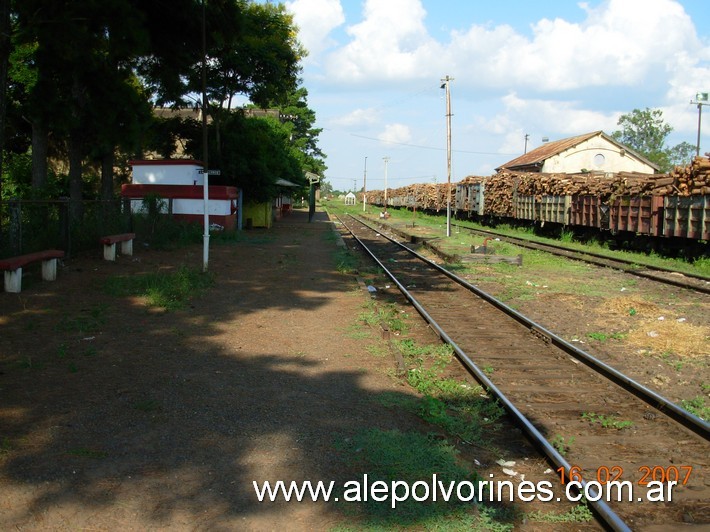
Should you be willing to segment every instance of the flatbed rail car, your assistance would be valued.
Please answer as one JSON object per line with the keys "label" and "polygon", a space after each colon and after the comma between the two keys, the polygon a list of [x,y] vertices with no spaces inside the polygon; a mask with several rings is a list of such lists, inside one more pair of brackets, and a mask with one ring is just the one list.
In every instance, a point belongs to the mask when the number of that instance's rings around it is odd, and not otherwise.
{"label": "flatbed rail car", "polygon": [[[550,224],[583,233],[594,233],[620,241],[633,242],[637,247],[679,249],[696,255],[710,253],[707,243],[710,239],[710,195],[627,195],[605,198],[588,194],[550,195],[520,195],[514,190],[507,191],[508,201],[500,201],[500,190],[496,191],[495,198],[491,200],[493,183],[484,181],[478,183],[464,182],[452,184],[452,210],[456,218],[477,220],[484,223],[511,222],[542,226]],[[446,212],[446,184],[427,184],[421,194],[403,193],[392,190],[387,200],[387,206],[433,213]],[[384,207],[384,197],[381,191],[368,192],[370,202]]]}

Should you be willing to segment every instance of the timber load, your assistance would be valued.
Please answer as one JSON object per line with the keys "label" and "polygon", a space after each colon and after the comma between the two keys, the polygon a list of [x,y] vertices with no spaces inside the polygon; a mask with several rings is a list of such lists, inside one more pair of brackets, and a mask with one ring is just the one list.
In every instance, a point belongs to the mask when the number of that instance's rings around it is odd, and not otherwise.
{"label": "timber load", "polygon": [[[456,188],[465,185],[483,185],[485,197],[485,214],[501,216],[514,216],[515,198],[522,196],[533,196],[538,200],[544,196],[592,196],[600,198],[603,203],[609,203],[622,196],[682,196],[710,194],[710,160],[706,157],[695,157],[690,165],[675,167],[669,174],[647,174],[632,172],[604,173],[600,172],[572,174],[562,173],[514,172],[503,170],[491,176],[468,176],[456,184],[451,185],[452,209],[456,194]],[[447,199],[446,184],[414,184],[388,190],[388,205],[436,211],[446,208]],[[384,191],[369,191],[367,202],[384,205]]]}

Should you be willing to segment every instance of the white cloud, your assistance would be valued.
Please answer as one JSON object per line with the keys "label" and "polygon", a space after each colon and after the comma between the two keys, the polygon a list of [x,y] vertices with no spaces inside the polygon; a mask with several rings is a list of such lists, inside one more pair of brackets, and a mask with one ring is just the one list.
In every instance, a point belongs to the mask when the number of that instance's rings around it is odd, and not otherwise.
{"label": "white cloud", "polygon": [[521,99],[513,92],[502,98],[504,109],[483,123],[481,127],[492,134],[503,136],[499,152],[504,153],[522,152],[525,134],[530,134],[528,150],[538,146],[542,143],[542,137],[547,136],[552,141],[569,136],[573,136],[598,130],[602,130],[609,134],[616,129],[618,117],[616,113],[604,113],[580,108],[581,103],[555,100],[529,99]]}
{"label": "white cloud", "polygon": [[458,86],[500,88],[528,88],[537,91],[564,91],[597,86],[632,86],[640,84],[653,77],[664,76],[675,71],[678,61],[697,61],[710,56],[710,49],[698,40],[692,21],[680,4],[673,0],[607,0],[594,9],[580,3],[587,16],[583,23],[572,23],[559,18],[541,20],[533,25],[531,37],[520,34],[508,25],[488,26],[475,24],[452,32],[449,43],[436,42],[425,27],[426,12],[420,0],[366,0],[362,21],[345,28],[351,40],[329,55],[325,63],[327,78],[339,85],[346,83],[372,86],[387,81],[400,83],[425,78],[436,78],[447,72],[456,78]]}
{"label": "white cloud", "polygon": [[[540,145],[545,135],[551,140],[598,130],[615,131],[619,115],[643,107],[660,108],[674,130],[670,145],[684,140],[695,142],[698,109],[688,103],[697,91],[710,91],[710,50],[705,19],[692,20],[678,0],[597,0],[579,3],[579,22],[559,18],[531,19],[527,31],[505,24],[479,24],[475,16],[467,20],[448,12],[443,15],[446,27],[455,28],[444,38],[434,37],[428,28],[424,2],[431,11],[448,9],[432,0],[352,0],[363,8],[360,17],[343,22],[343,10],[337,0],[287,0],[301,28],[301,39],[321,61],[305,64],[304,77],[310,92],[321,90],[318,112],[327,116],[334,130],[323,135],[336,135],[338,127],[362,134],[366,140],[352,150],[352,142],[329,153],[328,165],[345,174],[350,164],[358,174],[363,154],[374,157],[378,148],[372,136],[386,142],[409,144],[402,166],[411,165],[410,174],[441,172],[441,159],[416,149],[414,145],[435,146],[444,138],[443,95],[436,82],[446,74],[453,76],[454,143],[462,175],[495,167],[523,151],[525,133],[530,135],[528,150]],[[432,87],[406,99],[403,92],[421,85],[424,79]],[[701,147],[706,151],[707,137],[704,133]],[[514,3],[502,9],[516,9]],[[438,130],[431,142],[432,129]]]}
{"label": "white cloud", "polygon": [[345,115],[335,118],[330,121],[332,125],[347,127],[374,124],[377,120],[377,114],[375,109],[370,108],[368,109],[356,109]]}
{"label": "white cloud", "polygon": [[399,124],[395,123],[386,125],[384,130],[378,135],[378,139],[384,142],[399,143],[408,143],[412,139],[410,128],[403,124]]}
{"label": "white cloud", "polygon": [[426,13],[420,0],[367,0],[364,9],[364,19],[359,23],[348,27],[347,32],[352,38],[349,43],[329,56],[327,63],[328,76],[336,82],[346,81],[356,83],[371,82],[381,80],[395,80],[400,81],[421,77],[421,66],[434,63],[439,46],[428,34],[424,24]]}
{"label": "white cloud", "polygon": [[[534,25],[532,38],[528,39],[505,26],[491,28],[472,26],[467,32],[454,32],[449,50],[457,65],[453,71],[474,73],[468,80],[484,86],[529,86],[539,90],[570,90],[582,87],[632,85],[642,83],[644,79],[672,69],[678,57],[686,50],[700,46],[691,19],[677,2],[670,0],[608,0],[595,9],[590,9],[584,4],[579,5],[587,12],[587,19],[579,25],[560,19],[542,19]],[[465,65],[475,65],[474,69],[466,69]]]}
{"label": "white cloud", "polygon": [[294,0],[286,3],[287,10],[293,14],[295,22],[299,29],[299,40],[310,54],[306,61],[318,62],[318,56],[325,50],[336,43],[328,35],[336,28],[345,22],[345,16],[339,0]]}

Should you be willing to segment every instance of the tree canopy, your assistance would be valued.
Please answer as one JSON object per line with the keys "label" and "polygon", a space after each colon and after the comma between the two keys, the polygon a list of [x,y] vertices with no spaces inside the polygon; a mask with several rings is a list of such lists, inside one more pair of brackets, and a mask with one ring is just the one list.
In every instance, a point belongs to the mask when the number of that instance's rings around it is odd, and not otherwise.
{"label": "tree canopy", "polygon": [[628,146],[642,155],[658,166],[661,172],[668,172],[673,166],[688,164],[692,157],[695,147],[685,141],[673,147],[666,147],[666,139],[674,129],[664,121],[662,110],[646,108],[645,110],[634,109],[631,113],[625,114],[620,117],[617,124],[622,128],[612,133],[614,139]]}
{"label": "tree canopy", "polygon": [[[113,169],[125,167],[125,161],[151,153],[174,157],[178,138],[185,147],[184,155],[202,159],[202,126],[191,119],[157,117],[154,107],[202,108],[203,65],[205,69],[206,114],[209,118],[208,140],[210,167],[220,167],[226,184],[240,185],[255,197],[268,197],[278,177],[302,182],[304,170],[323,172],[323,155],[316,144],[320,130],[314,129],[315,115],[307,106],[305,89],[300,86],[300,62],[306,53],[298,42],[293,21],[282,5],[243,0],[59,0],[0,0],[0,7],[7,7],[8,42],[0,41],[0,82],[4,82],[6,98],[0,101],[1,152],[31,157],[31,176],[26,175],[27,165],[12,164],[0,175],[0,179],[26,180],[11,190],[57,191],[48,182],[56,171],[67,175],[65,194],[77,201],[90,196],[112,197],[118,188]],[[298,117],[288,120],[250,118],[233,106],[237,95],[251,101],[253,106],[276,108],[282,116]],[[85,185],[100,174],[99,188]]]}

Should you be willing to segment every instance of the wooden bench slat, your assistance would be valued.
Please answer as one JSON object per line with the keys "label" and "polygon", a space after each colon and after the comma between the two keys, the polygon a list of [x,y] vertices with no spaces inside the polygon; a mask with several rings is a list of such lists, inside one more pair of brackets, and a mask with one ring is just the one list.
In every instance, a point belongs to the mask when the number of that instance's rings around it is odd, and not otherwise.
{"label": "wooden bench slat", "polygon": [[12,271],[22,267],[33,262],[54,259],[59,259],[64,257],[64,250],[44,250],[46,251],[41,251],[4,259],[0,259],[0,271]]}
{"label": "wooden bench slat", "polygon": [[125,234],[120,234],[104,236],[99,239],[101,244],[107,245],[114,244],[120,242],[131,240],[135,239],[135,233],[123,233]]}

